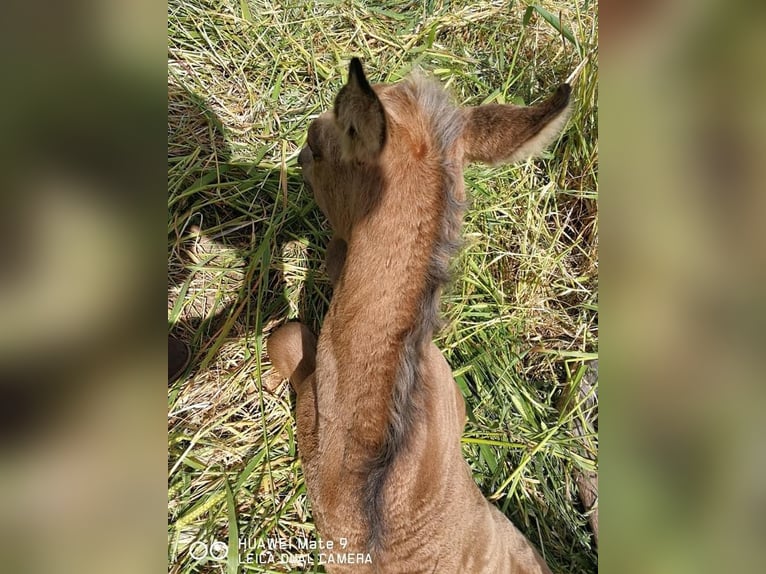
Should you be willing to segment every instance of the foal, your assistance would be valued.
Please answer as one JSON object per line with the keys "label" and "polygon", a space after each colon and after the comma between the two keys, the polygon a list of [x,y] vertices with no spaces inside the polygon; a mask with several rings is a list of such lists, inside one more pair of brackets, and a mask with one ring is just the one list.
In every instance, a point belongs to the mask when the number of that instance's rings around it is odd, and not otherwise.
{"label": "foal", "polygon": [[348,81],[336,97],[333,111],[322,114],[309,127],[307,144],[298,156],[304,177],[333,230],[326,263],[335,291],[318,340],[303,324],[290,323],[276,331],[268,340],[268,353],[278,373],[289,378],[296,392],[298,444],[318,533],[340,553],[326,563],[331,572],[549,573],[548,567],[527,539],[481,494],[461,453],[460,440],[465,420],[465,405],[448,365],[432,339],[437,324],[440,289],[446,280],[448,262],[458,243],[465,198],[462,170],[467,162],[503,163],[525,159],[538,152],[558,134],[567,118],[570,87],[564,83],[549,99],[536,106],[487,105],[470,108],[456,108],[439,86],[416,76],[393,85],[369,85],[358,58],[350,62]]}

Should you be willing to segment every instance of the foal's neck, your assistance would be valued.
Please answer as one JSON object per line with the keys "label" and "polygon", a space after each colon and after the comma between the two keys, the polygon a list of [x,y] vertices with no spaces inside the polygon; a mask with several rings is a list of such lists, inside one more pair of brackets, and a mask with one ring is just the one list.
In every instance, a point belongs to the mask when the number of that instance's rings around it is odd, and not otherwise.
{"label": "foal's neck", "polygon": [[[401,188],[386,190],[382,195],[380,204],[356,225],[350,237],[344,271],[333,298],[340,321],[357,337],[368,336],[382,342],[399,339],[419,321],[430,302],[424,300],[433,295],[428,292],[429,273],[440,236],[443,205],[437,190],[429,193]],[[401,194],[411,195],[410,201],[402,201]]]}

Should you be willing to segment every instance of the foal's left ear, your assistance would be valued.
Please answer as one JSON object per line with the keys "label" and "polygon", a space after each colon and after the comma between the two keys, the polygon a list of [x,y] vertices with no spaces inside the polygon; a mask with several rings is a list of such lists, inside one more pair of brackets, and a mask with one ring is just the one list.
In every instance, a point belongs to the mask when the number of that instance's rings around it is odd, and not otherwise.
{"label": "foal's left ear", "polygon": [[348,80],[335,99],[334,110],[336,124],[341,133],[343,159],[370,162],[376,160],[386,142],[386,123],[385,112],[379,99],[366,78],[360,60],[354,57],[350,62]]}

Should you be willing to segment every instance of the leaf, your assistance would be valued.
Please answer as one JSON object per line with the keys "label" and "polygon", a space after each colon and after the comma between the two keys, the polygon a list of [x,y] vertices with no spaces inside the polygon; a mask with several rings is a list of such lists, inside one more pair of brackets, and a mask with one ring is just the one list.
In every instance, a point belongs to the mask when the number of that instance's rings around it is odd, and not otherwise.
{"label": "leaf", "polygon": [[522,22],[524,26],[527,26],[531,18],[533,12],[536,12],[560,33],[570,42],[574,45],[579,48],[579,45],[572,32],[568,27],[563,26],[558,16],[552,14],[540,6],[535,4],[533,4],[528,6],[523,17]]}
{"label": "leaf", "polygon": [[252,18],[250,10],[246,0],[240,0],[240,6],[242,13],[242,15],[243,19],[248,20],[246,21],[252,22]]}
{"label": "leaf", "polygon": [[523,26],[527,27],[529,23],[532,15],[534,11],[534,7],[533,5],[529,5],[525,11],[522,21]]}
{"label": "leaf", "polygon": [[229,527],[228,542],[227,569],[227,574],[237,574],[239,565],[238,527],[236,515],[236,507],[232,491],[228,483],[229,482],[225,482],[225,493],[227,504],[227,510]]}

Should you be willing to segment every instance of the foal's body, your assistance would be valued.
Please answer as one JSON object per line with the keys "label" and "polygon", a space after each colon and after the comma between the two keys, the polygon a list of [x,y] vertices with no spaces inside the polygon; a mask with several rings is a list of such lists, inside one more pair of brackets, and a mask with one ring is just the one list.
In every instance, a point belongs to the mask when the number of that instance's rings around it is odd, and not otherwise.
{"label": "foal's body", "polygon": [[[308,144],[300,158],[306,179],[335,232],[328,253],[328,270],[334,283],[334,295],[317,344],[307,328],[294,322],[277,331],[269,340],[269,353],[276,369],[291,380],[297,394],[298,443],[317,528],[323,540],[334,542],[334,552],[369,555],[362,564],[327,566],[331,572],[547,573],[549,568],[526,538],[480,493],[462,456],[460,440],[465,420],[464,402],[449,367],[432,340],[437,321],[438,297],[458,235],[465,197],[461,169],[467,160],[500,161],[537,151],[565,121],[568,87],[537,108],[487,106],[465,110],[453,107],[438,87],[418,79],[390,86],[369,86],[357,60],[351,64],[349,82],[337,97],[334,113],[321,116],[310,126]],[[489,148],[490,127],[501,130]]]}

